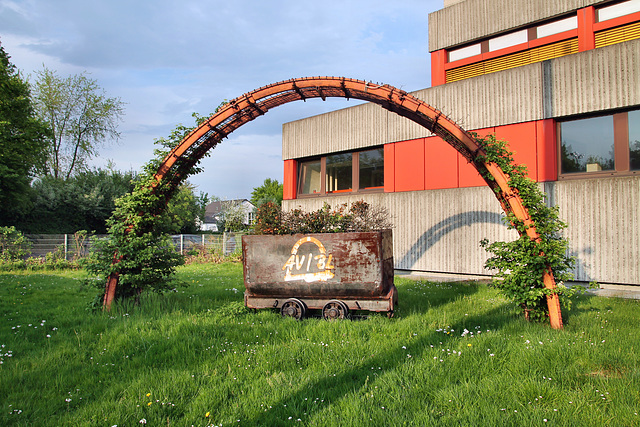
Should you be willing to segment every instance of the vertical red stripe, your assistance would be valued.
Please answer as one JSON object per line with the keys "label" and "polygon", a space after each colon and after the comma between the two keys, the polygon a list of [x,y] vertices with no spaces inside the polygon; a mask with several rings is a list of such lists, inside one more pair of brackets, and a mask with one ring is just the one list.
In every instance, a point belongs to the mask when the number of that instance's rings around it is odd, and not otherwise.
{"label": "vertical red stripe", "polygon": [[297,197],[296,185],[297,187],[297,162],[294,160],[285,160],[284,163],[283,188],[283,200],[291,200]]}
{"label": "vertical red stripe", "polygon": [[384,192],[395,192],[395,144],[392,143],[384,145]]}
{"label": "vertical red stripe", "polygon": [[431,86],[435,86],[445,84],[446,82],[445,66],[447,58],[447,54],[446,50],[443,49],[431,52]]}
{"label": "vertical red stripe", "polygon": [[596,17],[595,9],[592,5],[577,11],[578,23],[578,47],[580,52],[588,50],[595,49],[595,42],[594,25]]}

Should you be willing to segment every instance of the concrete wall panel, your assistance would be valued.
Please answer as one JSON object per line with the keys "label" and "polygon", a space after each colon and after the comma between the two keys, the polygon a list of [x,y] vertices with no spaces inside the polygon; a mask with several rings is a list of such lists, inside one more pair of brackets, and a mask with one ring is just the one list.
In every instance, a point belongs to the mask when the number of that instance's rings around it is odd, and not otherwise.
{"label": "concrete wall panel", "polygon": [[640,177],[628,177],[626,178],[607,178],[583,180],[569,180],[546,184],[547,188],[552,188],[553,197],[560,210],[560,216],[568,225],[565,234],[570,242],[572,252],[577,258],[575,273],[577,280],[586,281],[596,280],[605,283],[640,284],[640,209]]}
{"label": "concrete wall panel", "polygon": [[303,199],[284,201],[284,209],[300,207],[307,211],[321,208],[325,201],[334,207],[340,204],[363,200],[373,204],[386,206],[394,221],[394,260],[396,268],[402,269],[464,274],[485,275],[490,273],[483,266],[488,254],[479,245],[480,240],[486,237],[491,241],[511,239],[516,236],[515,232],[509,231],[501,220],[504,216],[497,201],[487,187],[450,190],[441,190],[342,196],[330,198]]}
{"label": "concrete wall panel", "polygon": [[[640,39],[585,52],[421,90],[412,93],[448,116],[466,129],[476,129],[593,112],[640,105]],[[429,131],[405,118],[389,112],[374,104],[367,104],[357,106],[285,124],[283,128],[283,159],[292,159],[340,151],[351,150],[388,143],[431,136]]]}
{"label": "concrete wall panel", "polygon": [[640,39],[563,57],[543,64],[547,69],[545,76],[545,91],[549,97],[545,113],[546,118],[567,116],[636,105],[640,105]]}
{"label": "concrete wall panel", "polygon": [[429,14],[429,52],[449,48],[511,30],[565,14],[587,6],[601,4],[607,1],[581,0],[466,0]]}
{"label": "concrete wall panel", "polygon": [[326,153],[353,150],[366,147],[384,144],[387,140],[387,111],[375,104],[368,103],[288,123],[283,126],[283,160],[317,155]]}
{"label": "concrete wall panel", "polygon": [[[487,255],[478,242],[485,237],[492,241],[513,239],[517,236],[513,230],[508,230],[502,221],[504,216],[497,202],[487,187],[345,196],[284,201],[285,210],[299,207],[308,211],[322,208],[324,201],[334,206],[359,200],[387,207],[394,221],[394,258],[396,269],[478,275],[491,273],[483,268]],[[578,259],[574,272],[576,280],[623,284],[640,284],[640,237],[640,177],[629,177],[553,182],[543,184],[552,202],[559,206],[560,216],[568,225],[565,234],[570,243],[570,252]]]}

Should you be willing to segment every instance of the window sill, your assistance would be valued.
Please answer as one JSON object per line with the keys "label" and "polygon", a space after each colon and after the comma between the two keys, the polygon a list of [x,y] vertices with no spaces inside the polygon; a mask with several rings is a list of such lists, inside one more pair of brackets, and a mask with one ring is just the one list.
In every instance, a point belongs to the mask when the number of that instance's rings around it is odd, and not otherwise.
{"label": "window sill", "polygon": [[558,180],[593,179],[598,178],[621,177],[637,176],[640,175],[640,170],[633,170],[631,171],[609,171],[587,172],[580,172],[560,174],[558,177]]}

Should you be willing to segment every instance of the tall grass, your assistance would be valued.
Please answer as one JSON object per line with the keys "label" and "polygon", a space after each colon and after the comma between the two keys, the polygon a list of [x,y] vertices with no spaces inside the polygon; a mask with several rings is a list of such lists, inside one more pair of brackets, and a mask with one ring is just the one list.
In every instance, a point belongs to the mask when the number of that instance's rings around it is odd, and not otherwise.
{"label": "tall grass", "polygon": [[396,279],[401,304],[394,319],[374,314],[363,320],[328,322],[313,318],[297,322],[265,309],[254,313],[243,309],[242,265],[229,263],[216,265],[193,265],[180,268],[179,277],[188,285],[166,296],[148,295],[139,307],[119,304],[109,313],[93,313],[85,309],[96,290],[81,287],[82,272],[54,272],[50,274],[0,273],[0,425],[134,426],[145,422],[152,426],[257,425],[587,425],[640,425],[639,302],[583,296],[575,300],[573,310],[565,316],[565,329],[559,332],[544,325],[526,323],[496,291],[478,283],[442,284]]}

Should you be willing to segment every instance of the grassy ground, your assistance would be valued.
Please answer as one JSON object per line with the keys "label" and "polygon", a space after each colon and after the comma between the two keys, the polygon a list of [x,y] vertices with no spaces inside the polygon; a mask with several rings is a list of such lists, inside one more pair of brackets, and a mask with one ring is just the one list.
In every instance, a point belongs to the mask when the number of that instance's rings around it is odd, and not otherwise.
{"label": "grassy ground", "polygon": [[0,273],[0,425],[134,426],[143,423],[154,426],[255,425],[580,425],[640,425],[640,328],[639,301],[578,297],[562,331],[551,330],[547,325],[531,324],[512,314],[511,308],[494,290],[479,284],[439,284],[397,279],[400,307],[394,319],[376,315],[357,321],[327,322],[315,318],[297,322],[266,310],[255,313],[245,311],[242,301],[242,272],[240,263],[183,267],[178,274],[190,286],[164,297],[148,296],[141,307],[117,306],[110,314],[92,313],[84,309],[97,290],[81,287],[81,272],[40,274]]}

